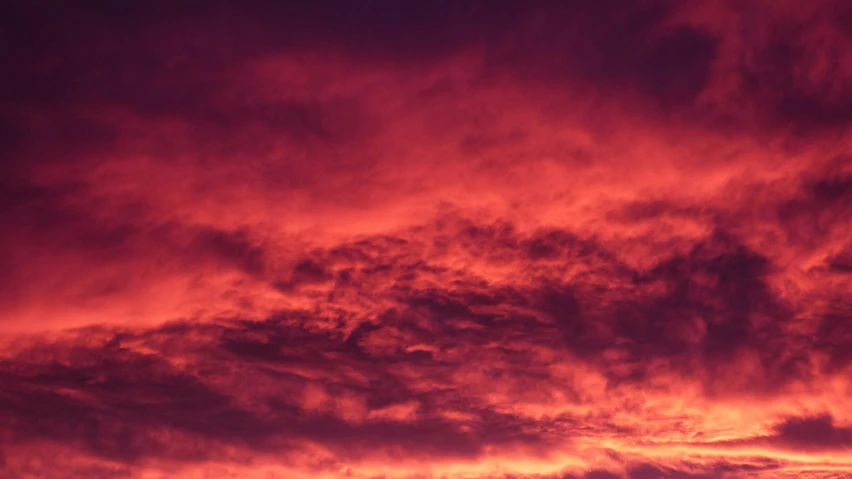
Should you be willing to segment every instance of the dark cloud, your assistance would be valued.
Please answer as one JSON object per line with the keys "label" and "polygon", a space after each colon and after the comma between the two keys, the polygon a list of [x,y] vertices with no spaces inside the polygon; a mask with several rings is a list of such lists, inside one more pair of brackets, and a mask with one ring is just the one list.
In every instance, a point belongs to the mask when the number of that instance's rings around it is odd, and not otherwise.
{"label": "dark cloud", "polygon": [[[59,122],[71,126],[74,112],[82,106],[120,107],[149,118],[181,118],[224,143],[224,133],[259,125],[302,142],[341,143],[366,140],[383,120],[365,111],[356,99],[293,98],[258,102],[248,93],[234,97],[231,76],[252,61],[274,55],[296,55],[305,51],[372,64],[399,66],[437,63],[471,51],[484,53],[483,80],[507,76],[514,82],[544,84],[569,91],[578,87],[630,100],[635,94],[655,105],[642,113],[685,111],[694,122],[723,128],[725,124],[752,129],[755,121],[761,124],[790,123],[811,129],[847,126],[850,114],[849,74],[839,67],[823,68],[822,64],[842,65],[846,35],[832,35],[826,48],[816,48],[809,35],[838,28],[815,21],[782,18],[767,40],[756,33],[747,39],[736,72],[723,71],[716,61],[726,53],[716,31],[675,20],[683,6],[668,1],[540,2],[440,2],[417,6],[382,0],[356,4],[331,0],[304,5],[261,2],[150,2],[144,6],[118,7],[93,2],[74,10],[51,2],[16,3],[6,21],[5,34],[11,73],[2,79],[2,101],[17,108],[64,104],[70,113],[62,113]],[[711,109],[697,106],[698,97],[720,79],[732,75],[739,86],[737,102],[714,104]],[[471,152],[493,147],[494,139],[484,142],[475,135],[464,146]],[[746,25],[752,13],[745,7],[731,10]],[[230,148],[248,148],[251,142],[231,140]],[[757,119],[741,109],[748,104],[759,112]]]}
{"label": "dark cloud", "polygon": [[[788,20],[787,24],[781,23],[774,25],[773,31],[767,43],[757,51],[751,64],[744,67],[742,72],[746,92],[764,97],[768,103],[767,114],[774,119],[793,122],[798,128],[809,130],[826,127],[847,127],[852,119],[852,98],[848,94],[851,79],[849,71],[844,71],[842,53],[849,45],[850,38],[842,36],[832,36],[820,48],[807,40],[808,35],[818,34],[826,26],[815,21],[803,22]],[[821,69],[825,63],[832,65],[826,70]]]}
{"label": "dark cloud", "polygon": [[659,311],[669,312],[673,315],[690,316],[696,314],[704,319],[706,326],[706,334],[702,342],[703,352],[710,358],[721,355],[729,355],[737,349],[756,339],[754,326],[749,314],[766,309],[775,314],[774,298],[764,280],[769,264],[766,259],[729,239],[722,238],[710,238],[707,242],[698,245],[685,256],[672,258],[656,267],[652,274],[669,284],[669,293]]}
{"label": "dark cloud", "polygon": [[[341,458],[367,453],[359,448],[401,447],[425,456],[476,458],[487,445],[546,443],[547,439],[519,417],[485,409],[466,408],[473,421],[463,423],[440,417],[439,395],[409,391],[389,370],[367,358],[354,355],[345,347],[343,336],[303,332],[271,319],[268,323],[240,322],[224,328],[164,327],[156,335],[177,340],[189,333],[196,338],[215,335],[197,344],[179,342],[183,352],[161,343],[158,355],[137,353],[122,345],[138,343],[141,337],[129,333],[114,334],[99,346],[69,345],[40,346],[40,351],[25,351],[3,363],[3,381],[5,386],[0,408],[4,423],[21,445],[38,440],[57,440],[99,456],[131,464],[148,457],[173,458],[183,461],[209,460],[216,451],[199,448],[174,447],[160,434],[163,428],[205,441],[247,447],[260,451],[277,450],[292,440],[311,440],[337,451]],[[332,411],[312,411],[301,405],[300,389],[314,382],[310,377],[290,374],[287,380],[292,389],[269,395],[252,395],[253,409],[238,404],[235,396],[208,383],[218,377],[228,378],[232,364],[259,371],[271,380],[284,381],[284,376],[274,372],[275,365],[332,371],[347,363],[374,377],[369,385],[327,379],[319,383],[335,397],[353,395],[365,399],[369,411],[411,400],[422,401],[422,410],[416,419],[358,418],[354,422]],[[198,372],[181,372],[165,358],[201,347],[203,361]],[[217,360],[217,347],[230,355]]]}
{"label": "dark cloud", "polygon": [[[489,30],[500,31],[502,24],[513,21],[521,5],[508,1],[498,9],[490,2],[442,2],[418,7],[380,0],[355,5],[348,2],[329,1],[307,4],[271,4],[267,2],[153,2],[131,7],[117,7],[93,2],[74,10],[48,2],[34,2],[31,6],[19,2],[6,18],[12,73],[4,78],[4,100],[18,103],[22,101],[55,102],[106,101],[127,106],[142,114],[162,114],[189,113],[199,118],[211,107],[210,100],[219,87],[223,71],[270,53],[289,53],[306,49],[341,50],[366,60],[419,61],[450,55]],[[295,120],[307,128],[317,128],[316,121],[284,105],[282,118],[289,123]],[[51,64],[45,68],[34,59],[51,58]],[[234,117],[221,113],[214,116],[230,120]]]}
{"label": "dark cloud", "polygon": [[229,399],[203,385],[194,377],[174,371],[163,359],[105,347],[97,350],[81,350],[77,354],[93,356],[88,364],[78,361],[68,365],[56,363],[31,364],[7,362],[4,368],[5,395],[2,402],[4,420],[12,429],[14,441],[24,445],[36,440],[55,440],[84,449],[92,454],[130,463],[146,457],[170,457],[183,460],[199,460],[209,457],[202,449],[180,451],[183,445],[173,448],[162,438],[157,437],[158,428],[165,427],[201,435],[211,439],[223,433],[222,439],[244,440],[257,437],[269,432],[257,419],[229,404]]}
{"label": "dark cloud", "polygon": [[642,464],[630,469],[627,477],[631,479],[712,479],[722,477],[718,474],[698,473],[694,473],[676,470],[669,468],[662,468],[649,464]]}
{"label": "dark cloud", "polygon": [[813,449],[823,450],[830,449],[852,448],[852,428],[835,426],[832,415],[822,415],[813,417],[791,418],[776,427],[777,435],[771,438],[772,441],[796,449],[808,450]]}
{"label": "dark cloud", "polygon": [[[602,82],[619,85],[635,80],[637,71],[641,67],[643,51],[652,32],[671,12],[671,5],[667,2],[635,2],[615,0],[598,2],[594,5],[570,2],[534,8],[529,18],[522,18],[520,31],[508,32],[507,38],[512,39],[495,47],[490,62],[497,70],[518,68],[526,70],[526,78],[535,81],[566,81],[573,78],[580,78],[593,82]],[[661,64],[666,62],[664,53],[659,60]],[[669,63],[668,68],[677,68]]]}
{"label": "dark cloud", "polygon": [[815,178],[811,177],[803,180],[799,194],[792,199],[781,203],[778,208],[778,215],[782,228],[791,241],[811,247],[815,246],[825,239],[836,227],[845,225],[849,212],[852,211],[852,184],[848,175],[841,172],[836,172],[824,177]]}
{"label": "dark cloud", "polygon": [[[224,320],[218,325],[173,324],[147,331],[106,332],[102,342],[46,345],[7,358],[3,365],[5,392],[0,403],[5,423],[17,441],[58,440],[97,456],[132,464],[151,456],[191,462],[208,460],[216,449],[171,446],[157,434],[161,430],[256,451],[293,450],[303,440],[332,449],[341,460],[366,454],[370,450],[397,447],[432,458],[479,458],[488,448],[537,445],[546,449],[574,434],[630,434],[630,427],[565,415],[542,422],[484,403],[478,391],[445,381],[478,359],[484,361],[481,374],[515,395],[558,380],[531,348],[564,351],[601,372],[613,388],[652,380],[656,374],[648,365],[662,359],[686,379],[699,374],[698,364],[709,368],[715,376],[736,365],[742,351],[753,351],[764,361],[762,375],[749,383],[750,393],[779,387],[799,374],[784,367],[786,344],[781,325],[789,311],[767,284],[771,261],[718,231],[683,254],[676,253],[644,272],[621,266],[602,244],[567,231],[551,230],[523,234],[509,224],[497,227],[468,223],[457,231],[461,246],[484,258],[541,263],[538,276],[500,285],[423,260],[419,248],[402,239],[380,236],[313,252],[293,265],[293,281],[302,284],[333,277],[331,271],[350,264],[350,280],[327,283],[342,307],[352,291],[371,287],[370,297],[394,299],[394,303],[347,318],[337,315],[334,301],[311,311],[287,311],[263,320]],[[210,254],[251,274],[263,274],[264,254],[247,232],[201,231],[190,242],[194,254]],[[846,448],[849,432],[832,424],[829,417],[784,422],[770,442],[785,447]],[[630,470],[628,477],[710,478],[718,475],[645,465]],[[570,264],[605,275],[621,270],[624,279],[601,291],[595,275],[564,278],[555,274]],[[228,387],[241,374],[251,374],[258,390]],[[406,416],[381,416],[383,409],[416,404]],[[325,391],[315,406],[306,406],[304,396],[311,387]],[[582,404],[581,391],[566,386],[561,400]],[[725,389],[723,377],[702,379],[712,394]],[[583,477],[622,477],[606,471],[593,471]],[[447,409],[463,412],[464,419],[445,416]],[[614,360],[606,356],[613,347],[623,352]],[[354,398],[349,407],[338,404],[339,398]],[[392,250],[399,260],[386,264]],[[265,391],[264,382],[279,385]],[[154,353],[136,352],[141,345]]]}
{"label": "dark cloud", "polygon": [[583,475],[584,479],[621,479],[621,476],[608,471],[602,470],[594,470]]}
{"label": "dark cloud", "polygon": [[664,103],[677,105],[694,101],[708,83],[716,53],[716,39],[709,34],[687,28],[681,28],[655,38],[640,58],[638,74],[640,85],[654,98]]}
{"label": "dark cloud", "polygon": [[829,370],[836,370],[852,363],[852,354],[848,346],[852,340],[852,309],[845,301],[833,305],[829,311],[821,316],[816,339],[816,348],[828,353],[829,361],[827,365]]}
{"label": "dark cloud", "polygon": [[720,476],[725,477],[732,474],[754,474],[763,471],[771,471],[780,469],[784,463],[777,460],[766,458],[749,458],[747,461],[739,462],[733,460],[723,461],[714,464],[712,468],[716,477]]}
{"label": "dark cloud", "polygon": [[[629,355],[619,359],[620,365],[635,364],[630,374],[613,380],[645,381],[644,367],[648,360],[666,359],[685,374],[694,374],[692,364],[723,368],[736,364],[743,352],[756,352],[763,362],[762,386],[754,382],[755,392],[762,387],[774,388],[805,376],[808,358],[797,354],[787,340],[783,325],[791,318],[790,306],[777,296],[767,282],[772,266],[770,260],[740,243],[733,237],[718,231],[683,254],[672,255],[647,271],[635,271],[621,264],[603,246],[565,231],[538,232],[527,238],[515,231],[511,225],[483,226],[470,224],[460,227],[456,244],[489,261],[509,262],[522,261],[539,267],[534,283],[521,282],[513,288],[497,287],[471,277],[466,283],[456,280],[452,289],[418,289],[417,283],[400,283],[394,293],[408,309],[428,312],[434,328],[424,339],[453,338],[471,345],[508,339],[512,331],[522,331],[533,341],[550,345],[556,337],[569,351],[602,367],[609,367],[603,359],[605,350],[617,346]],[[554,277],[566,266],[593,271],[612,280],[606,291],[597,290],[597,275],[554,281]],[[362,283],[377,269],[362,269],[359,278]],[[519,307],[531,312],[530,317],[517,313]],[[433,268],[432,273],[449,274]],[[401,278],[399,270],[390,277]],[[422,264],[413,270],[428,268]],[[467,324],[479,325],[473,330]]]}
{"label": "dark cloud", "polygon": [[321,262],[308,258],[297,261],[291,272],[289,279],[280,281],[275,286],[283,291],[290,291],[299,287],[326,283],[333,279],[331,274]]}
{"label": "dark cloud", "polygon": [[[852,448],[852,428],[836,425],[834,418],[831,414],[826,413],[819,415],[809,415],[794,417],[788,417],[773,427],[774,434],[733,441],[725,441],[715,444],[720,445],[724,444],[737,447],[748,446],[768,446],[802,453],[815,452],[828,453]],[[724,463],[716,464],[715,469],[720,472],[735,471],[753,471],[778,469],[783,467],[783,462],[769,458],[754,457],[744,464]]]}
{"label": "dark cloud", "polygon": [[252,242],[246,231],[227,232],[208,228],[200,230],[188,248],[198,252],[208,252],[215,258],[219,258],[245,272],[256,277],[263,274],[268,260],[262,247]]}

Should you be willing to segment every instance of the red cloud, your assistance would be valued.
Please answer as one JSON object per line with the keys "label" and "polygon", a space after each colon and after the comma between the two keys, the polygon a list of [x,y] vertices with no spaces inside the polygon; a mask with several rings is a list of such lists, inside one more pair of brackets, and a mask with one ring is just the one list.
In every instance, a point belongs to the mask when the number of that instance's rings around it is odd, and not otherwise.
{"label": "red cloud", "polygon": [[383,477],[628,478],[840,477],[852,471],[847,398],[852,357],[849,129],[851,114],[848,9],[843,2],[680,3],[667,1],[410,3],[322,1],[310,3],[226,2],[151,2],[128,5],[21,3],[9,8],[2,29],[8,67],[0,83],[0,247],[0,477]]}

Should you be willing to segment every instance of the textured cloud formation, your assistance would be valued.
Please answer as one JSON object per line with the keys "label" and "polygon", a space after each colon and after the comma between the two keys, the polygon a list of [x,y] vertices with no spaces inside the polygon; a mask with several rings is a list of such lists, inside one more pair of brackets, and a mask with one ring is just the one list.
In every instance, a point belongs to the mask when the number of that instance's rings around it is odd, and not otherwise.
{"label": "textured cloud formation", "polygon": [[661,1],[261,2],[12,2],[0,24],[4,74],[0,80],[0,357],[0,478],[369,478],[621,479],[852,478],[852,176],[852,8],[844,1]]}

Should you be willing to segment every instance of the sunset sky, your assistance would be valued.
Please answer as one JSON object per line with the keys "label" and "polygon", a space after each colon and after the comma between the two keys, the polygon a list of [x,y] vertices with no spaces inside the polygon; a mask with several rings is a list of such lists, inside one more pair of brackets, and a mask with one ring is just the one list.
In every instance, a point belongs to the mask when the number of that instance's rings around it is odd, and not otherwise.
{"label": "sunset sky", "polygon": [[0,9],[0,473],[0,479],[626,479],[852,478],[852,0],[284,0],[11,0]]}

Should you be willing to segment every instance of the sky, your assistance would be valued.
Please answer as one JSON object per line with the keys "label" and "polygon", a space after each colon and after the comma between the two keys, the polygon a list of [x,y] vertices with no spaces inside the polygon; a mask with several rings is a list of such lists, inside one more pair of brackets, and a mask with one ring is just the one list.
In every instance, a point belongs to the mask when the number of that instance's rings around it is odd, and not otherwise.
{"label": "sky", "polygon": [[526,0],[99,1],[11,0],[0,24],[0,339],[0,479],[685,479],[852,478],[852,53],[852,3],[842,0],[597,0]]}

